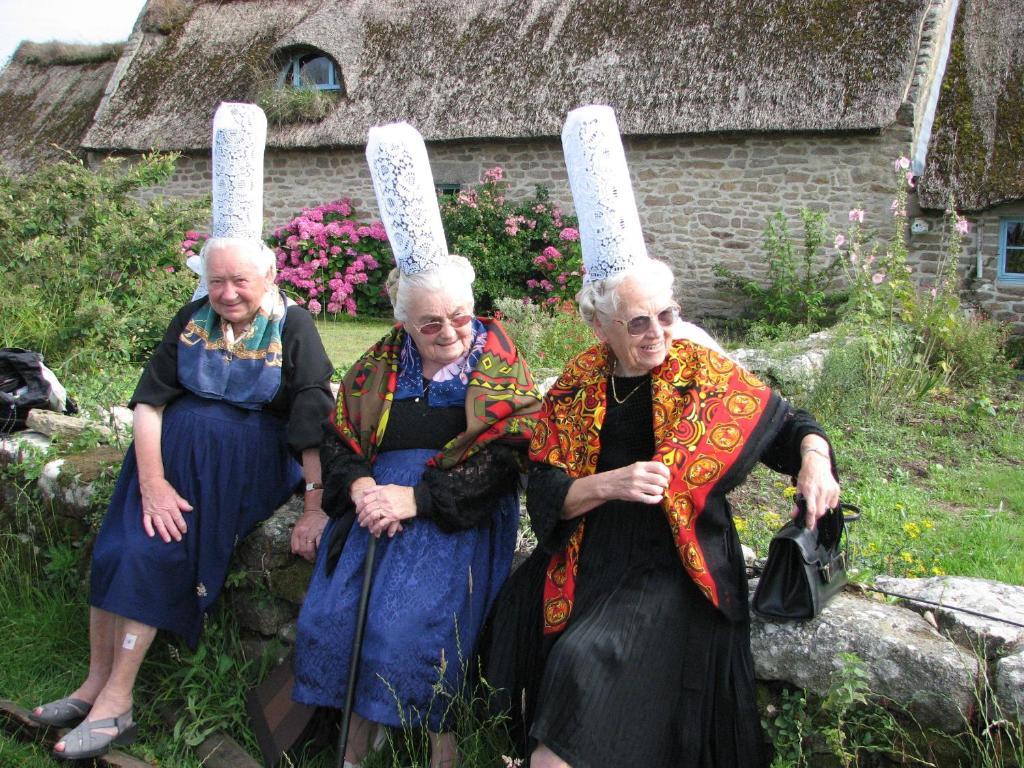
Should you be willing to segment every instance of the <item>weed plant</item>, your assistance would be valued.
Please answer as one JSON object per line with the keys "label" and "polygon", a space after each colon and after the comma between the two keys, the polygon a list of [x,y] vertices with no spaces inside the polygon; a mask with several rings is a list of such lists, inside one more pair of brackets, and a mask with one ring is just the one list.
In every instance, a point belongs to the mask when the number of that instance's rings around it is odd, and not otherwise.
{"label": "weed plant", "polygon": [[803,228],[803,246],[795,244],[785,213],[778,211],[770,217],[766,227],[763,242],[767,265],[767,284],[740,274],[720,265],[714,267],[719,287],[746,299],[745,318],[750,324],[757,324],[760,335],[779,334],[775,338],[791,336],[800,329],[818,330],[835,322],[836,309],[843,301],[844,295],[834,283],[842,268],[836,258],[828,259],[821,253],[828,235],[824,212],[802,208],[799,215]]}

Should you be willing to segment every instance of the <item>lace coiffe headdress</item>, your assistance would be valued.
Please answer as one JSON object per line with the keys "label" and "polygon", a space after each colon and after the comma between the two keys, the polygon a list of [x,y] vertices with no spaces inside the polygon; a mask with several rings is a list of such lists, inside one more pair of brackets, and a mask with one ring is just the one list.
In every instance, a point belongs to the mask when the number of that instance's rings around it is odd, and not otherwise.
{"label": "lace coiffe headdress", "polygon": [[[263,110],[254,104],[222,102],[216,111],[213,122],[212,153],[212,238],[233,238],[262,242],[263,218],[263,182],[264,152],[267,130],[267,121]],[[208,293],[199,257],[191,257],[186,264],[202,278],[192,299],[200,297]]]}
{"label": "lace coiffe headdress", "polygon": [[626,270],[635,263],[648,257],[619,130],[613,110],[608,106],[592,105],[575,109],[568,114],[562,133],[562,142],[569,181],[578,219],[586,282],[601,280]]}
{"label": "lace coiffe headdress", "polygon": [[224,102],[220,104],[214,116],[212,149],[213,205],[212,237],[248,239],[262,241],[263,219],[263,170],[267,123],[264,111],[254,104]]}
{"label": "lace coiffe headdress", "polygon": [[425,145],[419,132],[409,124],[402,122],[370,128],[366,153],[382,220],[399,268],[403,274],[412,274],[436,267],[448,259],[448,251],[431,171]]}

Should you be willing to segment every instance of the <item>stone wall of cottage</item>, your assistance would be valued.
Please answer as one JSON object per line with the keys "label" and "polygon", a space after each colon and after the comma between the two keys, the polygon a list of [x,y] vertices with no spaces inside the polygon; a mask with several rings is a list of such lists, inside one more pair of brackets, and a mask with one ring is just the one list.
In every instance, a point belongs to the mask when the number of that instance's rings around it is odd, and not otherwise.
{"label": "stone wall of cottage", "polygon": [[[1024,201],[997,206],[979,213],[964,215],[970,224],[970,231],[962,240],[962,252],[958,267],[967,298],[975,306],[999,322],[1008,324],[1016,333],[1024,334],[1024,284],[998,280],[998,264],[1002,221],[1007,218],[1019,218],[1024,216]],[[944,253],[947,223],[944,217],[933,211],[920,212],[915,216],[912,210],[911,222],[917,219],[928,224],[928,232],[921,234],[911,234],[910,245],[911,263],[923,284],[929,284],[937,269],[941,268]]]}
{"label": "stone wall of cottage", "polygon": [[[710,135],[629,138],[624,142],[650,253],[673,262],[677,276],[677,298],[690,316],[701,318],[734,315],[737,302],[716,288],[713,267],[718,264],[755,277],[765,274],[766,264],[761,244],[766,219],[780,208],[794,219],[802,205],[827,211],[836,229],[845,229],[850,207],[865,208],[868,225],[887,227],[891,221],[892,159],[908,153],[911,129],[900,124],[877,134],[839,134]],[[324,150],[268,150],[265,161],[265,202],[268,230],[291,219],[301,208],[342,197],[350,197],[359,215],[375,219],[377,208],[362,147]],[[572,210],[563,157],[557,139],[543,139],[510,143],[491,141],[432,144],[429,148],[436,183],[471,185],[479,180],[485,170],[498,164],[505,169],[512,197],[529,195],[537,183],[548,187],[552,201]],[[183,155],[176,175],[160,192],[173,195],[200,196],[210,191],[210,164],[208,155]],[[995,317],[1021,316],[1022,292],[995,287],[994,280],[978,284],[977,300]],[[983,228],[984,259],[995,265],[998,228]],[[924,237],[922,267],[934,260],[933,245]]]}

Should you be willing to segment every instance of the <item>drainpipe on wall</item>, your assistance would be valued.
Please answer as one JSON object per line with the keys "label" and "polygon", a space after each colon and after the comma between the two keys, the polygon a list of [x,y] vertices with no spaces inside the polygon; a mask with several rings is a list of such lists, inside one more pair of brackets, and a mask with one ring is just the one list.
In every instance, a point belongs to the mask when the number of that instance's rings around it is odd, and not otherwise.
{"label": "drainpipe on wall", "polygon": [[979,218],[975,229],[976,245],[976,279],[981,280],[983,276],[983,272],[982,231],[983,224]]}

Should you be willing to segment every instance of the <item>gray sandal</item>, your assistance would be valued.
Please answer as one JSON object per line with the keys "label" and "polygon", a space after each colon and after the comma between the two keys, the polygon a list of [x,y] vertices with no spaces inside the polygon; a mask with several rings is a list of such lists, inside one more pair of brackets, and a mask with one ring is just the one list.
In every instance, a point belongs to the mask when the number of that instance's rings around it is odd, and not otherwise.
{"label": "gray sandal", "polygon": [[29,718],[33,721],[42,725],[60,728],[74,727],[83,721],[91,709],[93,705],[81,699],[66,697],[48,703],[42,706],[42,710],[38,715],[33,712],[29,712]]}
{"label": "gray sandal", "polygon": [[[59,740],[65,744],[63,752],[53,751],[52,755],[58,759],[69,760],[77,760],[96,757],[107,753],[113,745],[121,745],[133,743],[137,735],[137,727],[132,720],[132,709],[114,718],[83,722],[76,728]],[[97,729],[116,728],[115,734],[96,733]]]}

